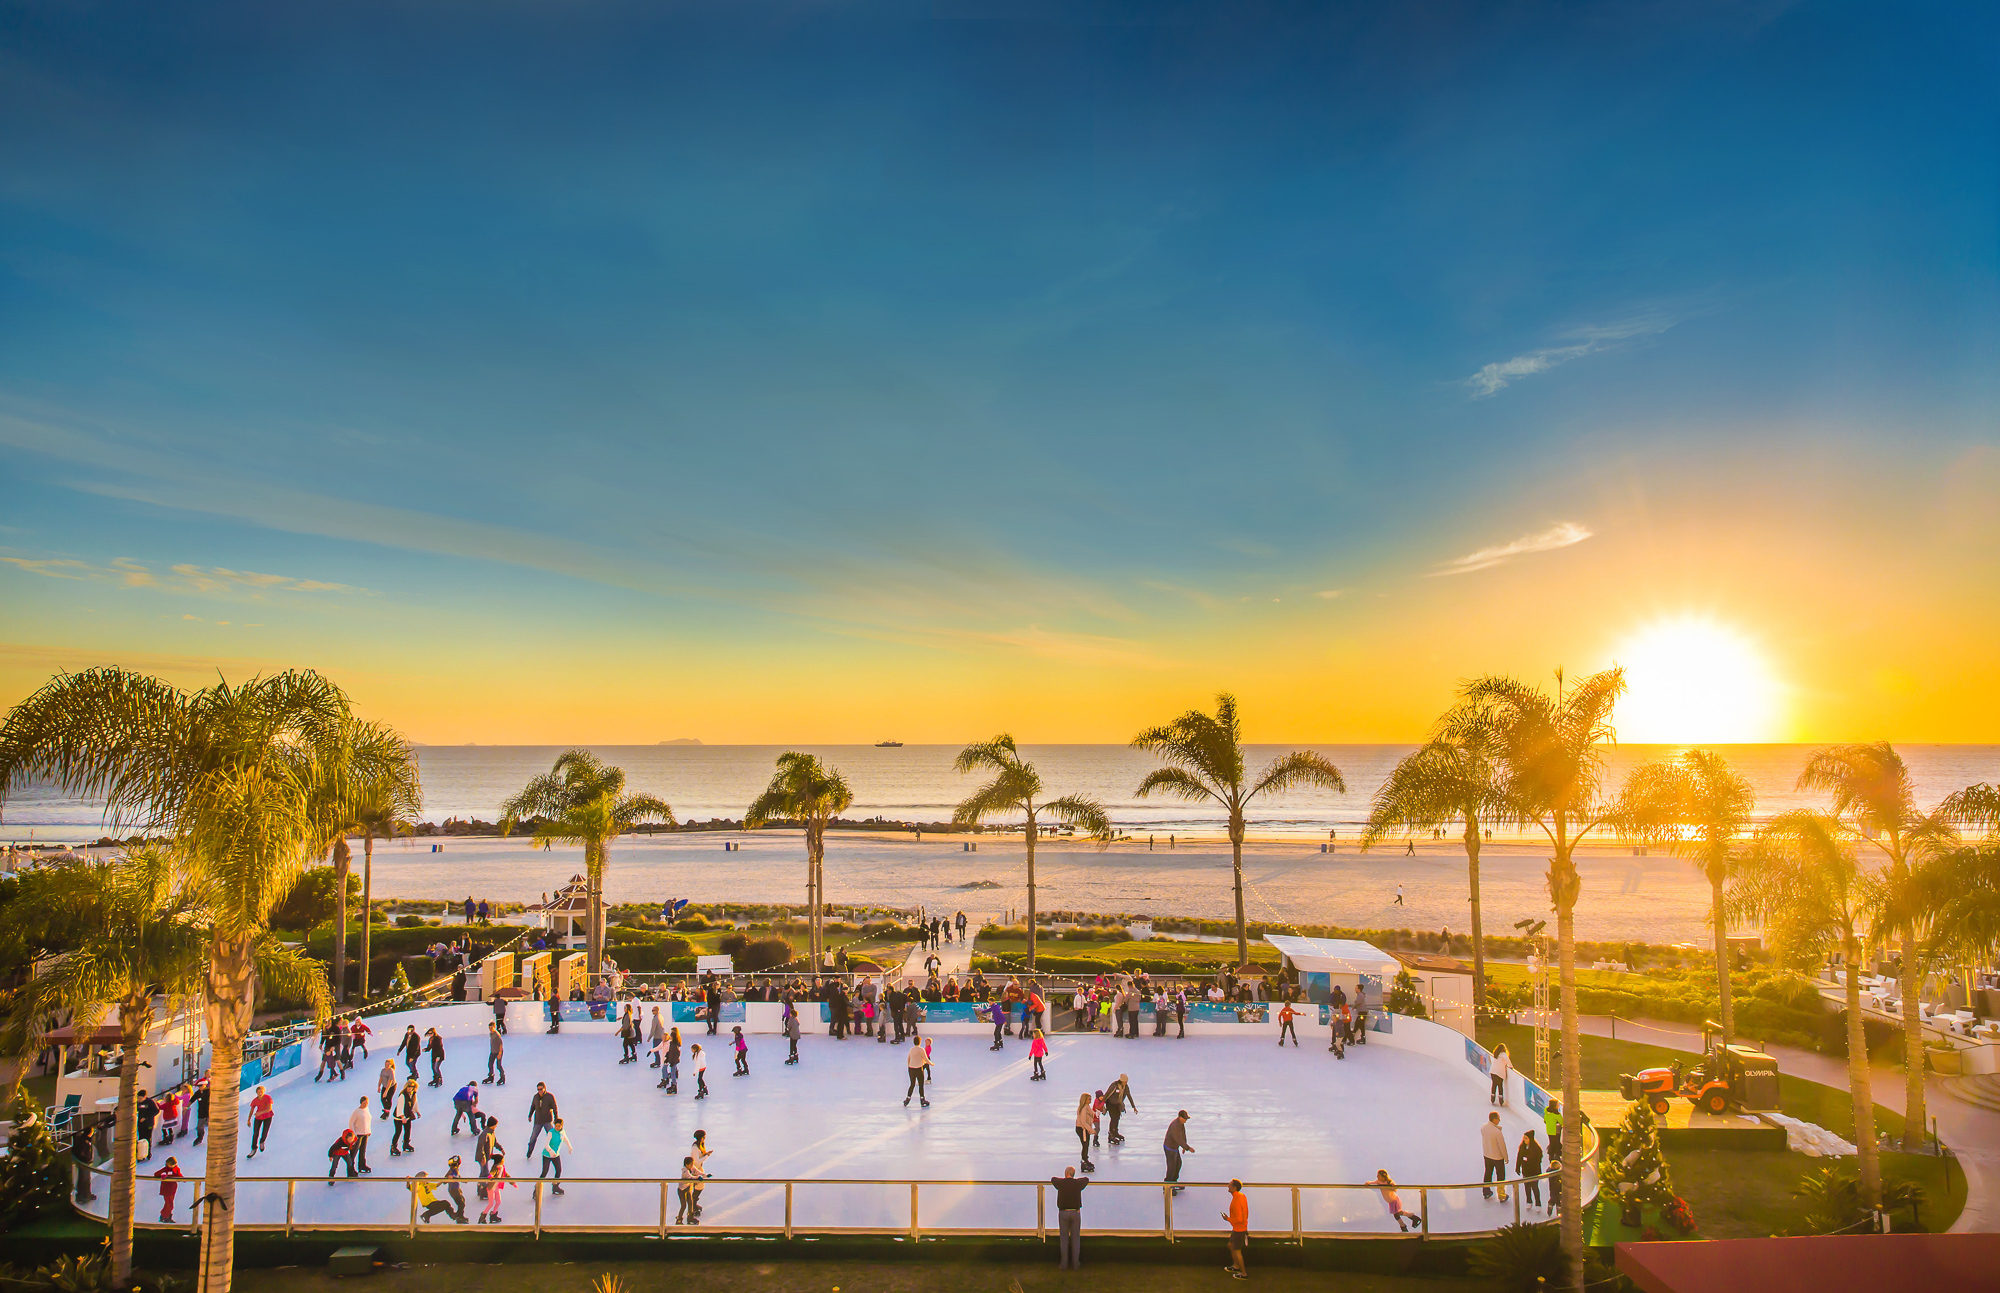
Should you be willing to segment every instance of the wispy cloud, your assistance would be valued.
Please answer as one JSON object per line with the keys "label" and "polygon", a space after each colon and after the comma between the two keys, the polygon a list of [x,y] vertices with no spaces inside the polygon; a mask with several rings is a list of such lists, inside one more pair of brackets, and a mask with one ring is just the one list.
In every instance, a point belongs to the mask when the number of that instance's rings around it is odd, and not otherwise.
{"label": "wispy cloud", "polygon": [[1431,577],[1459,575],[1489,568],[1520,556],[1557,550],[1583,542],[1593,536],[1593,531],[1579,523],[1565,521],[1538,533],[1527,535],[1504,544],[1483,548],[1443,564],[1429,572]]}
{"label": "wispy cloud", "polygon": [[178,564],[172,567],[174,573],[183,577],[197,592],[214,593],[246,589],[257,595],[269,589],[307,593],[316,592],[365,593],[369,590],[345,584],[248,571],[236,571],[221,567],[205,568],[189,564]]}
{"label": "wispy cloud", "polygon": [[346,584],[183,563],[170,568],[177,579],[163,580],[144,564],[128,558],[116,558],[108,565],[99,565],[78,559],[54,557],[38,558],[0,555],[0,562],[24,571],[50,578],[67,579],[204,594],[245,593],[255,599],[272,590],[302,593],[332,592],[368,595],[370,590]]}
{"label": "wispy cloud", "polygon": [[1316,598],[1329,600],[1336,599],[1344,595],[1345,590],[1341,589],[1320,590],[1313,594]]}
{"label": "wispy cloud", "polygon": [[1463,381],[1474,399],[1490,398],[1517,380],[1545,372],[1577,359],[1614,349],[1635,339],[1662,333],[1681,321],[1681,315],[1646,314],[1608,325],[1594,325],[1572,331],[1561,338],[1569,344],[1541,349],[1485,365]]}

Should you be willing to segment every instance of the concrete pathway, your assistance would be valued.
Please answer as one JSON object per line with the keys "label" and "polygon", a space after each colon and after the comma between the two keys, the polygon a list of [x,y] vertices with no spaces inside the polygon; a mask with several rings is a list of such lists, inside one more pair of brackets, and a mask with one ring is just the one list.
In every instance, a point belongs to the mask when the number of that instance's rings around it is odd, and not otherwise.
{"label": "concrete pathway", "polygon": [[[982,919],[969,914],[965,938],[942,945],[935,952],[941,963],[939,973],[941,979],[955,975],[963,979],[970,975],[976,932],[982,925]],[[931,954],[920,942],[910,952],[900,971],[901,975],[920,984],[927,981],[926,960]]]}
{"label": "concrete pathway", "polygon": [[[1967,1205],[1952,1230],[1956,1232],[2000,1232],[2000,1113],[1958,1099],[1936,1074],[1926,1076],[1925,1101],[1927,1111],[1936,1121],[1938,1137],[1950,1148],[1966,1174],[1968,1187]],[[1845,1060],[1785,1046],[1769,1045],[1765,1049],[1780,1061],[1781,1070],[1844,1091],[1849,1080]],[[1616,1038],[1697,1053],[1701,1050],[1701,1031],[1688,1025],[1656,1021],[1631,1021],[1615,1020]],[[1902,1069],[1871,1063],[1871,1087],[1875,1103],[1901,1114],[1905,1111],[1905,1076]],[[1579,1024],[1586,1035],[1613,1036],[1613,1020],[1604,1016],[1584,1016]]]}

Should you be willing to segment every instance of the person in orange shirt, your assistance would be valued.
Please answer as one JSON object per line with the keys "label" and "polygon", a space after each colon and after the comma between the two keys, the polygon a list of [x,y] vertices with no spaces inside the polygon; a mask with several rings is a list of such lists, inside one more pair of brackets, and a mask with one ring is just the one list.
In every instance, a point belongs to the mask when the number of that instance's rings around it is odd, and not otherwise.
{"label": "person in orange shirt", "polygon": [[1229,1184],[1230,1192],[1228,1210],[1221,1214],[1230,1226],[1229,1244],[1232,1265],[1223,1268],[1236,1279],[1247,1279],[1247,1248],[1249,1236],[1249,1212],[1247,1200],[1240,1180],[1232,1179]]}

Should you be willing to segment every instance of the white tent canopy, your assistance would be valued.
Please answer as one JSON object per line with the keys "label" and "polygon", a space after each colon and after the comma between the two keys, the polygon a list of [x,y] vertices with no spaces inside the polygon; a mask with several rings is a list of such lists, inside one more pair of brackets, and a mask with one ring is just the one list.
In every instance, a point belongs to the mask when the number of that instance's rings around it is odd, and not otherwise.
{"label": "white tent canopy", "polygon": [[1402,967],[1394,957],[1364,941],[1277,935],[1267,935],[1264,941],[1277,950],[1286,963],[1302,974],[1313,972],[1346,976],[1373,975],[1391,981]]}

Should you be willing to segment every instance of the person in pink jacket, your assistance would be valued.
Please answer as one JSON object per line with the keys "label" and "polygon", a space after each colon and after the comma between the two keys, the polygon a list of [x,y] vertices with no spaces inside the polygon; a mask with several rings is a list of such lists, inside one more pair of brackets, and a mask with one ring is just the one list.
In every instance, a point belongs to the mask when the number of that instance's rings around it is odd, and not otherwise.
{"label": "person in pink jacket", "polygon": [[1033,1069],[1031,1080],[1043,1080],[1047,1077],[1043,1062],[1050,1051],[1042,1030],[1038,1028],[1034,1030],[1030,1048],[1030,1053]]}
{"label": "person in pink jacket", "polygon": [[484,1207],[477,1224],[504,1224],[499,1212],[503,1189],[509,1187],[510,1182],[504,1155],[496,1145],[494,1157],[490,1159],[485,1185],[486,1195]]}

